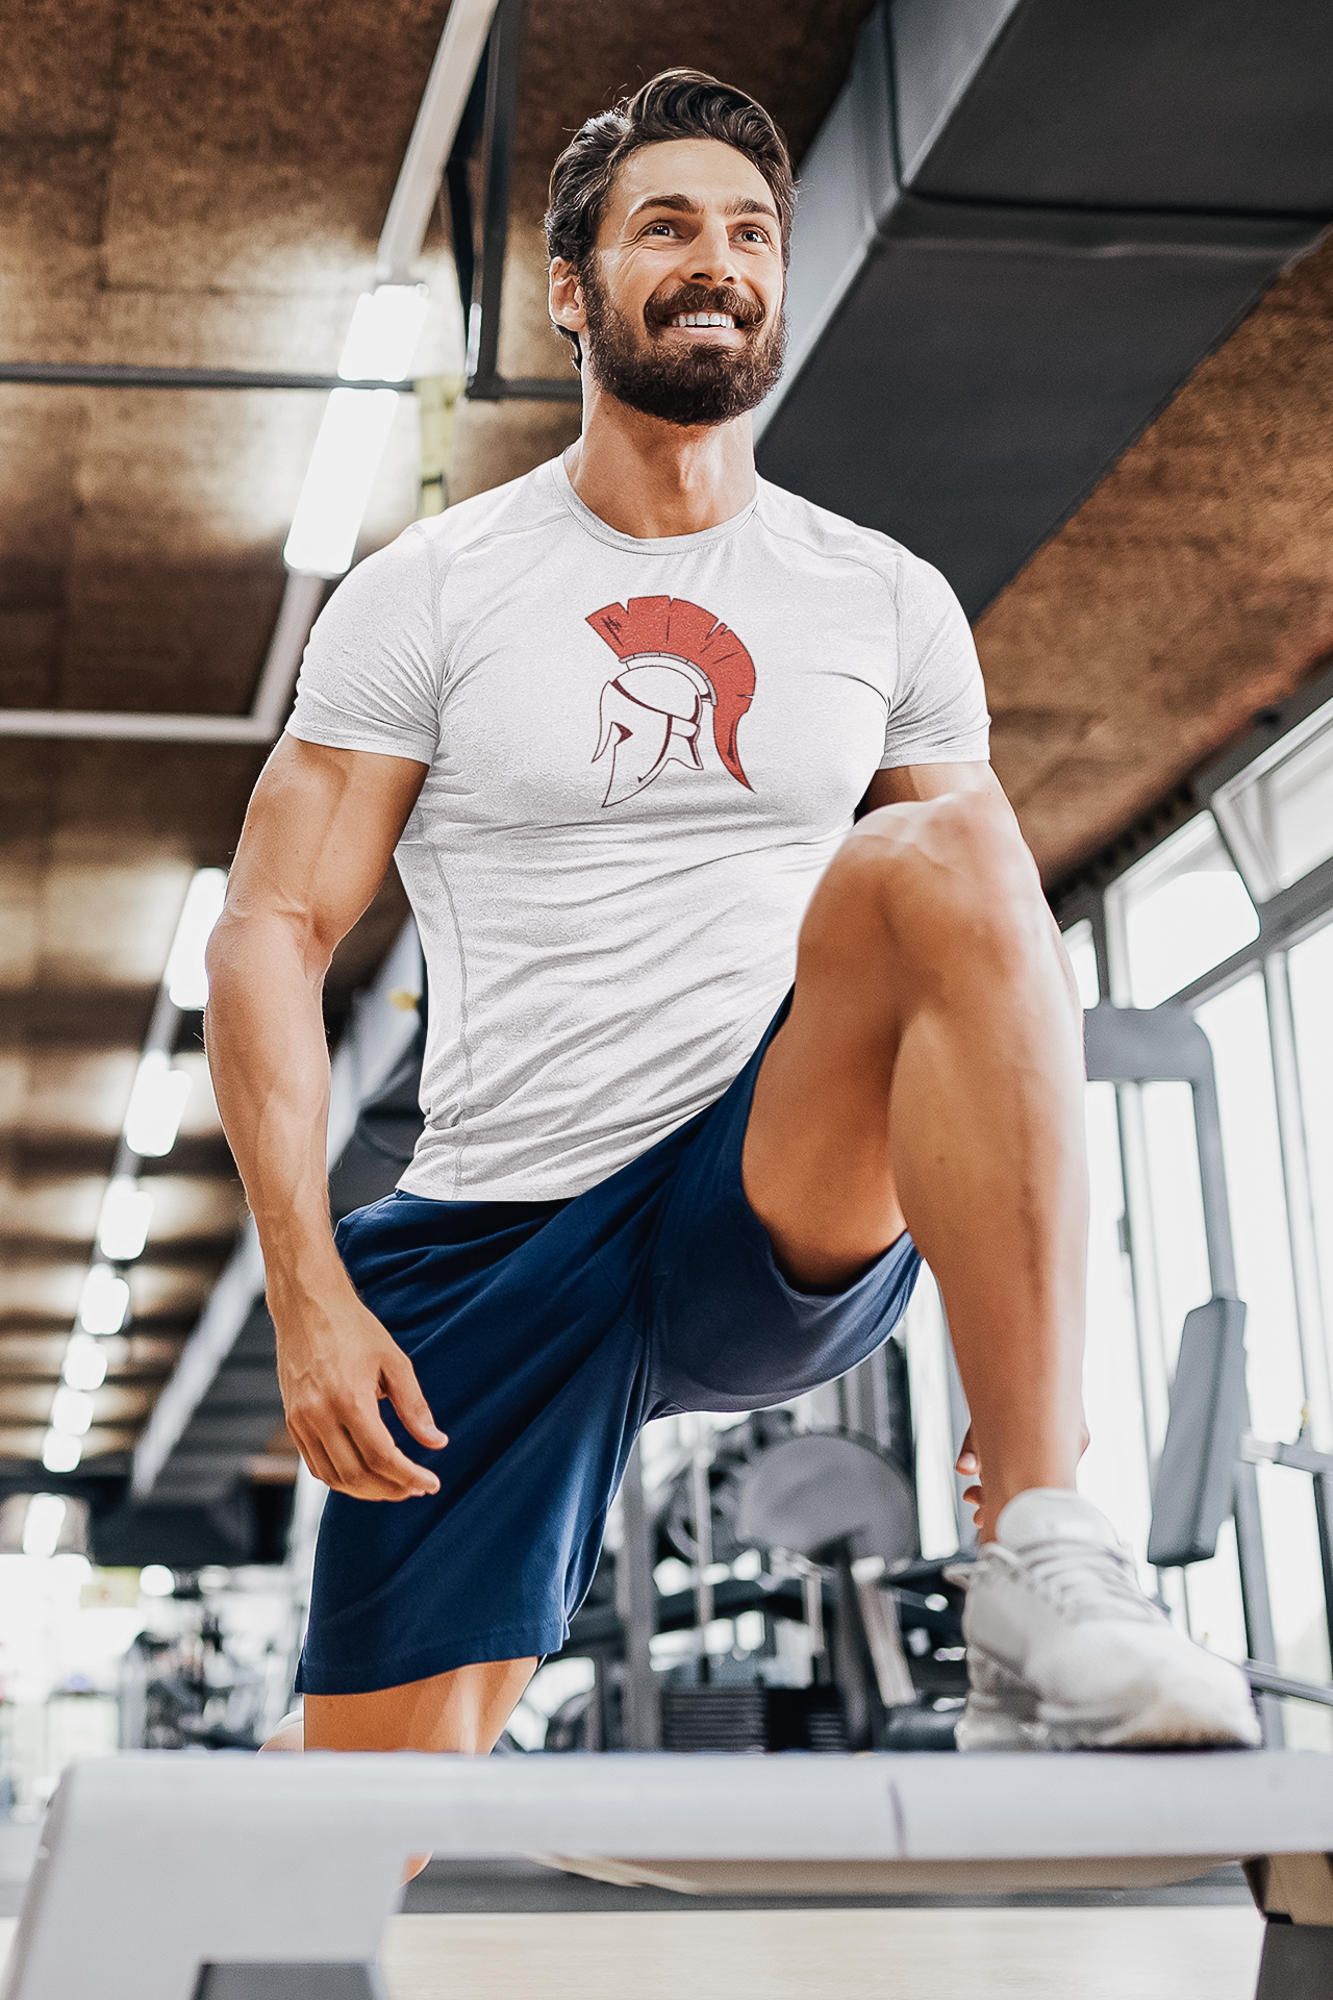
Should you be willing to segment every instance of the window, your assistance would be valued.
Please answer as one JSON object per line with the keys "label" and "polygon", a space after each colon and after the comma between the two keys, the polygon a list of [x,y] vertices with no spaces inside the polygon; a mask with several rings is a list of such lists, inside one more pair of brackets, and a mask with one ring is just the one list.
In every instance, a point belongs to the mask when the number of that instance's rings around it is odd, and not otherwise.
{"label": "window", "polygon": [[1201,813],[1113,883],[1105,895],[1113,954],[1113,980],[1117,1004],[1150,1009],[1257,939],[1260,927],[1256,909],[1221,839],[1211,813]]}
{"label": "window", "polygon": [[1327,703],[1216,792],[1212,804],[1256,899],[1267,901],[1333,855],[1333,703]]}

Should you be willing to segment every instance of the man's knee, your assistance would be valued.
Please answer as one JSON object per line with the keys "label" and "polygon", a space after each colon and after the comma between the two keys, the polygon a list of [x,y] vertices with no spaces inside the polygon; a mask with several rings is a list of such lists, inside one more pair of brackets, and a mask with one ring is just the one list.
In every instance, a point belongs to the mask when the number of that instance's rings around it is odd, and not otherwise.
{"label": "man's knee", "polygon": [[896,949],[932,953],[939,944],[963,931],[972,954],[1005,956],[1049,947],[1051,922],[1036,867],[1007,801],[995,792],[961,792],[922,802],[880,808],[859,822],[833,867],[843,867],[843,887],[852,888],[859,900],[874,899]]}

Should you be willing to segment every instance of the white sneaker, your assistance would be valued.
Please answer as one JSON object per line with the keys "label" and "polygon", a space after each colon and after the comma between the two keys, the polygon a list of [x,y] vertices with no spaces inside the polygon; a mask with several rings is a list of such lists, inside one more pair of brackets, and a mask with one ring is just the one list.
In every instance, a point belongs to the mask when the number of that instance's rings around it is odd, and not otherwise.
{"label": "white sneaker", "polygon": [[1132,1559],[1101,1512],[1074,1492],[1033,1488],[1006,1505],[997,1522],[997,1541],[983,1546],[975,1565],[954,1573],[967,1586],[963,1625],[971,1691],[956,1733],[962,1751],[1214,1745],[1257,1746],[1261,1733],[1245,1677],[1237,1667],[1184,1639],[1139,1587]]}

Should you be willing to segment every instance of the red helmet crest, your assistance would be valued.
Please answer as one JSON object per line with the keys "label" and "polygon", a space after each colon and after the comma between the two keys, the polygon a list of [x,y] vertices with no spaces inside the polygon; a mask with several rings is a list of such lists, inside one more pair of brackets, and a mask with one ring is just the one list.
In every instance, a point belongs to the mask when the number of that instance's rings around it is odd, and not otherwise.
{"label": "red helmet crest", "polygon": [[716,748],[725,767],[740,784],[752,790],[740,760],[737,744],[738,725],[752,703],[757,679],[751,655],[734,633],[711,613],[691,601],[664,597],[630,598],[626,604],[613,603],[588,616],[587,621],[624,664],[641,655],[680,659],[701,672],[713,693],[713,731]]}

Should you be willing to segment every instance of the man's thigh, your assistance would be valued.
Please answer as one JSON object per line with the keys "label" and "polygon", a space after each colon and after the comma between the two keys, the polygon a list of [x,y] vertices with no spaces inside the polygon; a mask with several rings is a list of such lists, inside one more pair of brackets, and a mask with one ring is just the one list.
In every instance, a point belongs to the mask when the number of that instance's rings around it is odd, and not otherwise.
{"label": "man's thigh", "polygon": [[818,888],[803,926],[791,1010],[764,1057],[755,1089],[745,1141],[743,1172],[746,1197],[769,1234],[779,1266],[791,1282],[816,1287],[843,1285],[858,1276],[906,1227],[895,1187],[890,1152],[889,1114],[898,1026],[886,942],[876,922],[874,887],[869,875],[879,859],[853,835]]}
{"label": "man's thigh", "polygon": [[469,1665],[406,1684],[362,1694],[304,1697],[304,1749],[379,1751],[406,1750],[487,1754],[494,1746],[537,1666],[536,1658]]}

